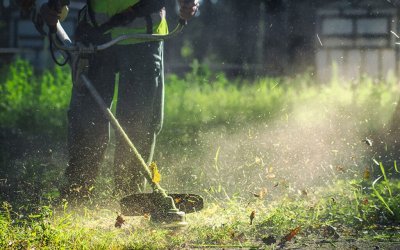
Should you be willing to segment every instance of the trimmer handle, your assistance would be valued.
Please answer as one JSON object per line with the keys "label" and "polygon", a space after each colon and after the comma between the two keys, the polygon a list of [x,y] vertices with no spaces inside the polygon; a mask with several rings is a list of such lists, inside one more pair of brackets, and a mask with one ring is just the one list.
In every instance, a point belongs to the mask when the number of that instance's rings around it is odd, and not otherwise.
{"label": "trimmer handle", "polygon": [[[48,5],[50,9],[54,10],[58,13],[60,14],[62,10],[62,6],[71,4],[70,3],[70,0],[48,0]],[[54,26],[49,26],[49,32],[53,34],[57,32],[57,27],[56,25]]]}

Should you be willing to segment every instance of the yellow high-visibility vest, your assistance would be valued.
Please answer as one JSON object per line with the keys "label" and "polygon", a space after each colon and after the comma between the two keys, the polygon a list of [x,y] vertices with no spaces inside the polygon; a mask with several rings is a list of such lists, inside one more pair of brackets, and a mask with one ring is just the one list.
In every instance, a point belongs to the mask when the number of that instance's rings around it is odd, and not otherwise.
{"label": "yellow high-visibility vest", "polygon": [[[96,21],[99,21],[99,23],[105,22],[114,15],[119,13],[140,2],[140,0],[89,0],[92,8],[95,15]],[[145,22],[144,18],[138,18],[132,22],[132,25],[121,27],[115,27],[110,30],[112,38],[122,35],[126,34],[139,33],[146,33],[147,31]],[[161,35],[168,34],[168,26],[165,15],[165,9],[159,12],[161,13],[156,13],[152,14],[153,28],[153,34],[159,34]],[[137,43],[137,41],[131,40],[126,41],[119,44],[126,44]]]}

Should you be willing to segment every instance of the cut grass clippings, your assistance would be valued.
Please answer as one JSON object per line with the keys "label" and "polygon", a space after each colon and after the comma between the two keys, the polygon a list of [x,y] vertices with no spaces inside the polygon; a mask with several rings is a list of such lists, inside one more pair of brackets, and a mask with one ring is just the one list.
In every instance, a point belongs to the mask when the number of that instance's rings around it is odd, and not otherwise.
{"label": "cut grass clippings", "polygon": [[[151,223],[147,217],[126,217],[120,229],[115,227],[116,212],[111,209],[89,208],[72,209],[67,205],[63,208],[56,208],[43,207],[41,212],[29,215],[16,213],[8,203],[4,203],[0,217],[0,249],[34,248],[47,249],[61,248],[72,249],[144,249],[189,248],[215,247],[220,248],[256,247],[263,248],[271,246],[294,244],[308,244],[317,240],[329,242],[333,244],[350,238],[372,242],[385,241],[398,241],[400,225],[400,181],[392,181],[387,184],[353,180],[352,182],[339,181],[334,186],[317,188],[311,195],[285,193],[278,201],[271,201],[254,197],[246,199],[241,198],[208,203],[206,208],[199,213],[186,215],[189,225],[186,229],[178,231],[168,230]],[[382,193],[387,201],[386,205],[376,194],[377,190],[387,185],[392,188],[393,196]],[[251,211],[256,211],[252,225],[248,222]],[[385,206],[391,207],[390,212]]]}

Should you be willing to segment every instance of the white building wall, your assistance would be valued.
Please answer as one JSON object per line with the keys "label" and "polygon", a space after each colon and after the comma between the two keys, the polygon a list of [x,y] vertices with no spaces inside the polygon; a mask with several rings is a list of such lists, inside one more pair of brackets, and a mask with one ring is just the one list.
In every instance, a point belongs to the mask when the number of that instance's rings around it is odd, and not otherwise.
{"label": "white building wall", "polygon": [[[340,79],[354,81],[358,80],[361,76],[367,76],[375,78],[384,78],[390,75],[397,75],[398,71],[398,47],[395,43],[397,38],[392,34],[397,32],[398,11],[394,8],[370,9],[359,7],[352,9],[348,6],[344,9],[339,2],[337,10],[332,6],[328,9],[318,10],[317,27],[318,40],[316,39],[317,52],[316,53],[316,69],[318,79],[322,82],[328,82],[334,73],[338,74],[336,77]],[[334,68],[338,70],[335,73]]]}

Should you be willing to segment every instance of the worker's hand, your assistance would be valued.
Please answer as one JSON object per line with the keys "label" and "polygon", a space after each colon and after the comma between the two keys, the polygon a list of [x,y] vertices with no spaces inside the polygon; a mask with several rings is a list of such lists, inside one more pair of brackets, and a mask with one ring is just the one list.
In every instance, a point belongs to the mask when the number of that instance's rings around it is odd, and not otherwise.
{"label": "worker's hand", "polygon": [[53,27],[56,26],[59,19],[61,13],[49,7],[50,6],[46,3],[42,5],[40,9],[40,13],[45,22],[49,27]]}
{"label": "worker's hand", "polygon": [[198,9],[199,5],[199,1],[197,0],[179,0],[180,10],[180,17],[185,20],[188,20],[193,17],[196,13]]}

